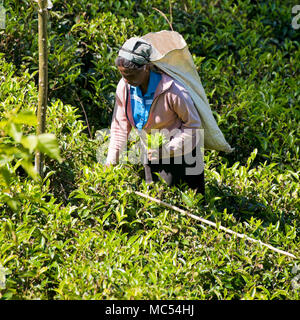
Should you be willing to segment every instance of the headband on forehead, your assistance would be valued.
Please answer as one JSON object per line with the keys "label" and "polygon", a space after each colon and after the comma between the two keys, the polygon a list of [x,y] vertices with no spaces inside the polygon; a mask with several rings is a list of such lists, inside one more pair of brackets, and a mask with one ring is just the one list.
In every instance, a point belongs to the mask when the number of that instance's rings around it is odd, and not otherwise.
{"label": "headband on forehead", "polygon": [[138,64],[141,65],[147,64],[150,60],[150,56],[152,51],[152,49],[151,45],[141,38],[133,37],[126,41],[123,45],[119,52],[119,56],[124,58],[130,61]]}

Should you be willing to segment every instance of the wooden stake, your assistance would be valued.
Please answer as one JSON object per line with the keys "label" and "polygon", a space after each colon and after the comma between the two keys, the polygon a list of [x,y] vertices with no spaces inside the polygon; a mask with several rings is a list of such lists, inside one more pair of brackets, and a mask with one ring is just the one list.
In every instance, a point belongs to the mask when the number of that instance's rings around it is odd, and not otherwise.
{"label": "wooden stake", "polygon": [[[37,121],[38,119],[37,135],[41,134],[45,132],[46,124],[46,114],[48,95],[48,63],[47,40],[47,10],[48,0],[38,0],[38,32],[39,54],[39,87],[38,100]],[[43,167],[44,157],[40,152],[36,152],[35,161],[35,167],[38,173],[42,176],[43,171]]]}
{"label": "wooden stake", "polygon": [[257,243],[270,249],[271,250],[276,252],[290,257],[296,259],[296,256],[290,253],[276,248],[270,245],[250,237],[244,234],[238,233],[230,229],[224,227],[213,222],[197,216],[190,213],[175,206],[169,204],[165,202],[149,196],[140,192],[136,191],[135,190],[135,194],[141,196],[159,204],[174,210],[192,218],[206,224],[224,231],[230,234],[236,235],[239,239],[240,238],[247,240],[251,242]]}

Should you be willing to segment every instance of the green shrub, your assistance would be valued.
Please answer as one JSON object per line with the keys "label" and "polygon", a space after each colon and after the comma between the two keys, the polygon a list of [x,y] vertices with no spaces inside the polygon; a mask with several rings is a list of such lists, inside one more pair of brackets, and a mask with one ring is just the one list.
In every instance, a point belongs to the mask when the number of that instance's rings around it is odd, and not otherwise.
{"label": "green shrub", "polygon": [[0,111],[1,120],[0,123],[0,200],[10,206],[12,210],[18,210],[18,201],[20,191],[16,182],[18,181],[17,172],[18,168],[22,167],[31,178],[37,181],[39,177],[33,165],[33,156],[36,151],[41,152],[52,158],[61,162],[57,140],[53,134],[45,133],[38,135],[27,133],[32,133],[32,127],[37,126],[37,119],[35,114],[32,110],[33,104],[36,100],[36,92],[29,75],[27,71],[25,71],[23,78],[14,77],[14,69],[12,64],[8,64],[0,56],[2,79],[6,79],[0,83],[1,94],[0,101],[1,106]]}
{"label": "green shrub", "polygon": [[[38,139],[34,134],[35,113],[37,102],[37,11],[32,1],[5,1],[4,6],[8,9],[6,30],[0,30],[0,131],[0,299],[299,299],[299,291],[293,285],[295,266],[299,265],[299,127],[299,78],[296,72],[299,54],[298,31],[290,28],[292,2],[268,1],[197,1],[193,0],[175,1],[147,0],[131,1],[53,1],[49,25],[49,100],[47,112],[47,132],[57,137],[62,162],[46,157],[45,179],[36,181],[20,170],[21,163],[34,179],[32,158]],[[174,29],[183,35],[189,46],[216,119],[226,138],[236,150],[233,154],[205,151],[206,205],[201,204],[201,197],[185,186],[169,188],[162,182],[148,186],[142,178],[143,169],[140,165],[123,164],[105,169],[97,161],[96,152],[101,142],[93,138],[96,130],[109,127],[114,103],[114,93],[119,77],[114,61],[119,47],[129,37],[170,28],[167,22],[153,7],[166,14]],[[294,254],[298,258],[293,260],[259,245],[231,236],[136,195],[136,189],[224,226]]]}

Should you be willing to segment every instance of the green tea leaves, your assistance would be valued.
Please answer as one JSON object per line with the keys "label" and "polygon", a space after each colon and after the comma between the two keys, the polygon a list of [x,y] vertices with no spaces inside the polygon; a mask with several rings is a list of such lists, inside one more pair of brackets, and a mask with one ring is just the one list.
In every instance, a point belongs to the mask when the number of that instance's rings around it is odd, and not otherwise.
{"label": "green tea leaves", "polygon": [[[251,243],[183,216],[170,209],[140,198],[133,191],[140,191],[235,231],[290,252],[299,257],[299,94],[299,32],[291,28],[291,7],[278,0],[269,5],[266,1],[223,1],[163,1],[159,0],[123,1],[75,0],[71,2],[56,0],[49,14],[49,96],[47,114],[47,134],[35,135],[36,123],[38,60],[36,34],[36,7],[24,0],[20,6],[17,1],[5,0],[8,17],[5,29],[0,32],[0,299],[50,300],[75,299],[103,300],[147,299],[151,300],[276,299],[299,300],[299,263],[262,247],[259,243]],[[97,161],[96,150],[102,141],[101,159],[107,157],[108,135],[95,140],[91,135],[98,130],[110,127],[115,101],[115,92],[120,76],[114,62],[119,49],[128,38],[170,28],[167,22],[153,7],[160,9],[172,23],[174,30],[182,34],[188,45],[215,117],[227,140],[236,150],[231,154],[205,150],[206,205],[201,204],[202,197],[184,185],[170,188],[159,181],[149,185],[144,182],[142,166],[122,163],[106,169]],[[45,179],[38,178],[33,163],[34,153],[38,151],[45,153]],[[164,137],[158,134],[148,135],[148,147],[156,149],[164,144]]]}
{"label": "green tea leaves", "polygon": [[46,133],[38,136],[37,137],[37,149],[44,153],[50,157],[59,161],[60,162],[62,162],[62,158],[60,156],[58,143],[56,138],[55,135]]}

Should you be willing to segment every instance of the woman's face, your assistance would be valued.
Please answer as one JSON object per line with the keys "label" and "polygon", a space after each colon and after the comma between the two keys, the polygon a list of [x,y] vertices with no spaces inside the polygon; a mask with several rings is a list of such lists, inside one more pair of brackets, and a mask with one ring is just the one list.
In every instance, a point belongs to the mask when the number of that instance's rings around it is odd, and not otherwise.
{"label": "woman's face", "polygon": [[142,86],[142,87],[146,84],[148,84],[149,75],[149,71],[146,65],[144,67],[137,69],[130,69],[120,66],[118,68],[121,74],[124,79],[129,85],[137,87],[138,86]]}

